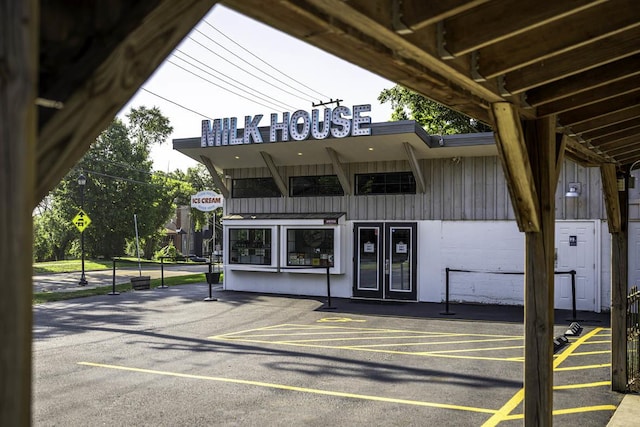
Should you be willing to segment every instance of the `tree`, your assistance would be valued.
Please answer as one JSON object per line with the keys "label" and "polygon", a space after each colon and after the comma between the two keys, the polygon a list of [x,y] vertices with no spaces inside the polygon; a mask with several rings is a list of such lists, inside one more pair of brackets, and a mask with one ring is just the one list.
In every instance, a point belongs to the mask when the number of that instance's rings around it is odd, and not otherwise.
{"label": "tree", "polygon": [[467,133],[486,132],[491,131],[491,128],[487,125],[442,105],[404,87],[397,85],[392,88],[383,90],[377,98],[382,103],[390,102],[393,109],[391,120],[395,121],[400,120],[414,120],[421,124],[428,133],[437,135]]}
{"label": "tree", "polygon": [[[173,199],[170,194],[171,183],[161,175],[151,173],[152,162],[149,157],[152,144],[161,143],[171,134],[172,128],[156,107],[133,109],[127,117],[130,122],[129,127],[117,117],[96,140],[86,154],[51,193],[50,213],[36,220],[36,224],[46,221],[51,222],[48,216],[60,220],[55,226],[59,231],[70,232],[79,239],[79,233],[70,222],[82,204],[92,224],[84,230],[85,251],[88,256],[112,257],[124,254],[126,241],[135,238],[134,213],[137,217],[139,234],[142,240],[152,242],[158,239],[160,230],[171,214]],[[84,204],[81,199],[81,190],[76,180],[81,173],[87,178],[84,194]],[[68,253],[73,245],[66,244],[62,249],[64,254]],[[41,232],[34,236],[38,245],[38,239],[47,235]]]}

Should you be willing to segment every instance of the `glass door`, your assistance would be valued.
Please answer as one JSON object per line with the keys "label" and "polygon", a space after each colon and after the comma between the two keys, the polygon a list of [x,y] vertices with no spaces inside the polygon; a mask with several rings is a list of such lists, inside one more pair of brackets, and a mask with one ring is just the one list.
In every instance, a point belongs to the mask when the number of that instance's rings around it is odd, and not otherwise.
{"label": "glass door", "polygon": [[405,300],[417,300],[416,283],[416,223],[354,223],[354,279],[353,296],[361,298]]}
{"label": "glass door", "polygon": [[353,296],[362,298],[383,299],[383,274],[384,270],[383,257],[383,247],[382,242],[383,228],[381,223],[356,223],[354,226],[354,281]]}
{"label": "glass door", "polygon": [[415,223],[386,223],[385,227],[385,296],[386,299],[417,300],[417,295],[415,283],[416,273],[416,236],[417,228]]}

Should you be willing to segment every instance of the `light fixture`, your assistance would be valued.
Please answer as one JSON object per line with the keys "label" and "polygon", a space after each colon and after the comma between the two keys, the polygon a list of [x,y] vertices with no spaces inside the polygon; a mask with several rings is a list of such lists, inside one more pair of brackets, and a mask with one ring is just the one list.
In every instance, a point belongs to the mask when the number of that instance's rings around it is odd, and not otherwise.
{"label": "light fixture", "polygon": [[374,148],[373,147],[369,147],[368,150],[369,151],[374,151]]}
{"label": "light fixture", "polygon": [[581,183],[580,183],[573,182],[568,184],[568,191],[565,193],[565,197],[572,198],[579,197],[581,192]]}

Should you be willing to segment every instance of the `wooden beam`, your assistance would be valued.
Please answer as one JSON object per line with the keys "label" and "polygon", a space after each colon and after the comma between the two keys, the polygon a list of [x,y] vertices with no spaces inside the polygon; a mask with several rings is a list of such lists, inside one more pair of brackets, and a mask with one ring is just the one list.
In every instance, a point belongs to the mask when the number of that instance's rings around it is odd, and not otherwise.
{"label": "wooden beam", "polygon": [[330,147],[326,147],[326,150],[331,160],[333,167],[334,172],[336,173],[343,189],[345,195],[351,195],[352,191],[350,181],[344,167],[340,161],[337,153],[334,149]]}
{"label": "wooden beam", "polygon": [[269,153],[262,151],[260,152],[266,165],[269,170],[271,175],[275,182],[282,196],[287,197],[288,195],[288,188],[286,184],[280,175],[276,165],[273,159]]}
{"label": "wooden beam", "polygon": [[[442,0],[426,2],[422,0],[404,0],[401,2],[396,1],[400,7],[400,19],[407,28],[412,31],[416,31],[427,26],[434,24],[449,17],[462,13],[489,1],[490,0]],[[357,7],[358,3],[367,2],[371,0],[362,0],[358,1],[350,1]]]}
{"label": "wooden beam", "polygon": [[[610,321],[612,334],[611,343],[611,390],[619,392],[627,392],[627,371],[626,367],[627,359],[626,349],[627,345],[626,317],[628,282],[628,191],[618,191],[620,211],[620,231],[611,234],[611,308]],[[625,185],[625,189],[629,187]]]}
{"label": "wooden beam", "polygon": [[624,78],[640,75],[640,56],[636,55],[593,69],[590,69],[576,75],[527,91],[527,102],[534,107],[544,103],[550,102],[608,84]]}
{"label": "wooden beam", "polygon": [[525,138],[533,173],[533,178],[538,197],[536,201],[540,219],[540,232],[527,232],[525,236],[525,334],[524,401],[525,426],[551,426],[553,406],[553,342],[554,320],[555,195],[558,158],[558,146],[555,133],[555,116],[532,121],[525,122]]}
{"label": "wooden beam", "polygon": [[616,166],[611,163],[600,165],[601,176],[606,210],[607,214],[608,228],[610,233],[619,233],[621,230],[621,210],[617,185],[616,170]]}
{"label": "wooden beam", "polygon": [[640,26],[627,31],[604,38],[585,46],[574,49],[565,53],[516,70],[506,75],[507,90],[515,95],[533,88],[577,74],[586,70],[598,67],[630,56],[640,51],[637,41],[640,36]]}
{"label": "wooden beam", "polygon": [[0,223],[6,225],[0,251],[0,259],[2,263],[2,295],[0,299],[0,342],[2,346],[0,353],[0,426],[27,426],[31,424],[32,344],[32,214],[35,203],[35,150],[37,138],[37,118],[36,103],[38,80],[37,76],[39,52],[40,2],[34,0],[1,2],[0,21]]}
{"label": "wooden beam", "polygon": [[636,91],[639,85],[639,80],[638,76],[633,76],[615,82],[573,95],[572,97],[564,98],[537,106],[538,116],[542,116],[564,112],[579,108],[593,103],[600,102]]}
{"label": "wooden beam", "polygon": [[608,114],[596,117],[588,117],[584,118],[578,123],[570,123],[561,121],[561,124],[570,128],[574,133],[578,133],[600,129],[609,126],[626,121],[631,119],[640,118],[640,105],[635,105],[635,106],[627,109],[610,111]]}
{"label": "wooden beam", "polygon": [[581,108],[575,109],[559,115],[561,123],[565,126],[570,126],[592,120],[598,117],[611,116],[613,113],[620,112],[626,109],[633,109],[640,104],[640,87],[638,90],[609,100],[595,103]]}
{"label": "wooden beam", "polygon": [[217,1],[213,0],[161,0],[154,10],[117,46],[84,84],[78,86],[77,90],[66,101],[63,109],[59,110],[44,126],[40,131],[37,152],[37,178],[36,203],[44,197],[82,156],[102,130],[106,128],[117,113],[167,56]]}
{"label": "wooden beam", "polygon": [[555,188],[557,186],[562,169],[564,162],[566,151],[566,147],[570,138],[564,134],[560,134],[556,133],[556,149],[555,153],[556,157],[555,172],[556,172],[553,184]]}
{"label": "wooden beam", "polygon": [[416,189],[418,193],[424,193],[426,189],[424,177],[423,173],[418,160],[415,155],[415,152],[412,146],[408,142],[404,142],[403,144],[407,154],[407,158],[413,174],[416,181],[417,188]]}
{"label": "wooden beam", "polygon": [[[524,32],[499,43],[492,44],[479,51],[480,63],[480,74],[489,79],[566,52],[572,49],[592,43],[598,40],[621,32],[633,27],[640,25],[637,18],[640,11],[640,4],[635,0],[620,0],[615,2],[605,2],[594,7],[587,8],[567,18],[553,22],[530,31]],[[541,41],[538,43],[531,43],[531,40]],[[625,9],[625,13],[619,12]]]}
{"label": "wooden beam", "polygon": [[202,162],[205,166],[210,174],[214,183],[218,188],[222,195],[225,199],[229,198],[229,191],[226,185],[218,173],[209,157],[201,155],[200,157]]}
{"label": "wooden beam", "polygon": [[567,1],[541,0],[534,2],[523,2],[519,0],[497,0],[475,8],[472,13],[462,14],[445,21],[447,51],[456,56],[461,55],[524,32],[563,18],[587,8],[593,7],[605,0],[579,0]]}
{"label": "wooden beam", "polygon": [[502,102],[492,104],[494,127],[496,134],[496,143],[507,183],[519,229],[523,232],[540,232],[540,221],[537,202],[538,198],[534,184],[532,171],[528,156],[523,132],[517,109],[511,103]]}

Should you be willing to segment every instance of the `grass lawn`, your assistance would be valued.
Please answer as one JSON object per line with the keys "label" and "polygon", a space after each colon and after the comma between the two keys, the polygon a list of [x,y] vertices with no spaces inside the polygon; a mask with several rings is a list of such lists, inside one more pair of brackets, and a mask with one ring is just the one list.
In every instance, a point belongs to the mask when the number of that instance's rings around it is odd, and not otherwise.
{"label": "grass lawn", "polygon": [[[98,295],[106,295],[112,291],[112,286],[106,286],[90,289],[84,289],[76,291],[58,292],[41,292],[33,294],[33,304],[39,304],[56,301]],[[204,273],[190,275],[169,277],[164,277],[164,285],[171,286],[207,282]],[[116,284],[116,291],[122,293],[131,291],[131,283]],[[161,285],[161,279],[151,279],[151,288],[155,288]]]}
{"label": "grass lawn", "polygon": [[[69,260],[45,262],[33,263],[33,274],[63,273],[81,271],[81,265],[82,263],[80,259]],[[109,270],[114,266],[111,260],[103,260],[85,259],[85,271]],[[137,258],[131,257],[118,257],[116,261],[117,266],[137,266],[138,262]],[[141,265],[159,265],[161,261],[153,260],[140,259]],[[176,262],[169,260],[164,260],[164,264],[171,264]],[[190,261],[180,261],[179,264],[190,263]]]}

